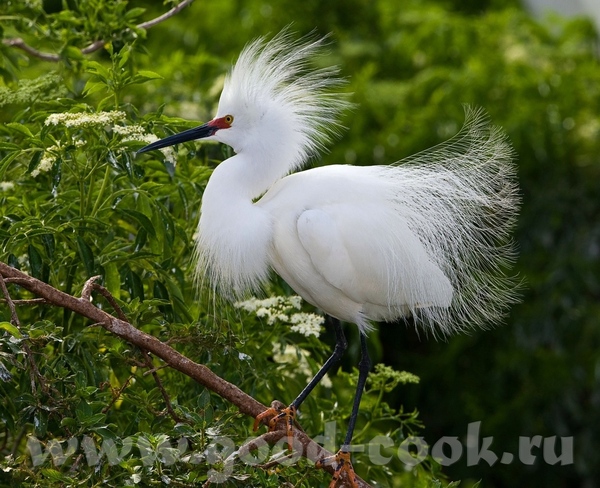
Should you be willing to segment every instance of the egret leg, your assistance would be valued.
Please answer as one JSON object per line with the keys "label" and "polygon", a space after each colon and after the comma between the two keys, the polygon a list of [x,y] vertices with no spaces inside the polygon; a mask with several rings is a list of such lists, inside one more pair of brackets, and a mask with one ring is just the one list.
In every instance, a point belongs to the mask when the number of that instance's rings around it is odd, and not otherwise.
{"label": "egret leg", "polygon": [[342,472],[346,472],[346,477],[352,487],[357,488],[358,484],[357,478],[351,462],[350,451],[350,447],[356,422],[358,415],[361,398],[363,393],[367,377],[371,367],[371,361],[368,352],[365,335],[360,333],[361,347],[361,358],[359,364],[359,375],[351,415],[349,421],[347,433],[343,444],[340,449],[335,455],[319,460],[316,465],[322,467],[334,464],[335,468],[332,480],[329,488],[334,488],[340,478]]}
{"label": "egret leg", "polygon": [[351,443],[354,430],[358,414],[361,399],[369,372],[371,368],[371,361],[368,352],[365,335],[360,332],[361,350],[361,358],[358,366],[359,370],[359,374],[357,384],[357,386],[347,432],[342,450],[347,450],[347,448]]}
{"label": "egret leg", "polygon": [[308,384],[290,405],[282,410],[276,410],[271,407],[255,418],[254,430],[256,430],[261,421],[266,418],[272,417],[268,423],[270,430],[274,430],[278,422],[285,418],[286,424],[288,442],[288,446],[290,450],[292,449],[293,427],[296,411],[324,376],[341,358],[344,352],[347,348],[347,342],[340,321],[334,317],[326,316],[326,320],[333,326],[336,338],[336,343],[332,354],[317,373]]}
{"label": "egret leg", "polygon": [[290,406],[293,406],[296,410],[300,406],[329,370],[340,360],[348,345],[341,324],[339,320],[330,316],[327,316],[327,320],[333,325],[336,338],[336,343],[332,354],[313,378],[292,403]]}

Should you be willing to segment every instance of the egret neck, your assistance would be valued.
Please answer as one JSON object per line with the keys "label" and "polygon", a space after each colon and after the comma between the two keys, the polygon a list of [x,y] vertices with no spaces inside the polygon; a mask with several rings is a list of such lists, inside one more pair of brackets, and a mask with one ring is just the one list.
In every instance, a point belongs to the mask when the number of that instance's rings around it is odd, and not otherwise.
{"label": "egret neck", "polygon": [[247,289],[258,291],[260,284],[267,279],[269,270],[268,260],[272,236],[272,223],[269,214],[262,208],[254,204],[254,200],[266,192],[270,186],[282,176],[280,172],[281,166],[272,158],[254,159],[253,155],[242,152],[226,160],[215,168],[203,194],[199,227],[198,256],[210,274],[214,285],[220,292],[229,295],[240,295]]}

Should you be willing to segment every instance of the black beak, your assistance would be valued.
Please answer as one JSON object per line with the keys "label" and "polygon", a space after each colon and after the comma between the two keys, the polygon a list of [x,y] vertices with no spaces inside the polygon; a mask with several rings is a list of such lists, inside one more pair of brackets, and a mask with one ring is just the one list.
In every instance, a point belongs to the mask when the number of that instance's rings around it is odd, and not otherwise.
{"label": "black beak", "polygon": [[154,142],[137,151],[137,154],[174,145],[175,144],[182,143],[198,139],[209,137],[215,134],[219,127],[215,126],[211,121],[202,125],[165,138]]}

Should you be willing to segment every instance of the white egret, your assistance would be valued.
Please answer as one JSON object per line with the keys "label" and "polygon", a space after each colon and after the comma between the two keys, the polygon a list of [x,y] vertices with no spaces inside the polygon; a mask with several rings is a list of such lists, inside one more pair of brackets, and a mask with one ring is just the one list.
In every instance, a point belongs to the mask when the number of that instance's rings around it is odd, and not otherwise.
{"label": "white egret", "polygon": [[291,430],[296,409],[347,347],[339,320],[355,323],[360,328],[361,354],[357,390],[345,442],[335,457],[321,462],[336,465],[332,486],[345,470],[352,485],[356,486],[349,450],[361,396],[370,365],[365,337],[374,322],[413,316],[415,323],[435,335],[443,335],[496,322],[515,299],[515,281],[503,273],[514,257],[510,236],[519,206],[511,150],[501,129],[490,127],[481,111],[467,109],[465,126],[452,140],[390,166],[367,166],[333,165],[296,172],[329,141],[338,128],[337,118],[348,102],[332,89],[341,84],[334,69],[309,69],[308,62],[322,44],[322,40],[292,41],[285,31],[268,42],[259,38],[244,49],[226,78],[215,118],[206,124],[144,146],[143,152],[206,137],[231,146],[236,154],[215,168],[204,191],[197,239],[198,275],[208,276],[219,293],[234,298],[259,289],[274,269],[300,296],[332,317],[337,343],[331,357],[302,393],[282,412],[267,411],[272,426],[285,415]]}

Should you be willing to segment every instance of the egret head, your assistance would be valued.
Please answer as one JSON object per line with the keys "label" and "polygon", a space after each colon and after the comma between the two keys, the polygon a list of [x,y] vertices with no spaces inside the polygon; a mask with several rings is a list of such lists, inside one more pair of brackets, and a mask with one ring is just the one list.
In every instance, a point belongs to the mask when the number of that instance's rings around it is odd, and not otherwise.
{"label": "egret head", "polygon": [[261,38],[246,46],[225,81],[216,116],[211,122],[152,143],[138,152],[144,152],[191,140],[211,137],[232,147],[236,153],[255,152],[264,155],[276,149],[280,160],[288,161],[289,170],[296,169],[326,144],[339,129],[338,116],[349,104],[343,96],[330,90],[343,82],[335,76],[337,72],[335,68],[319,69],[309,69],[308,62],[324,43],[322,39],[303,39],[294,42],[287,31],[283,31],[268,42]]}

